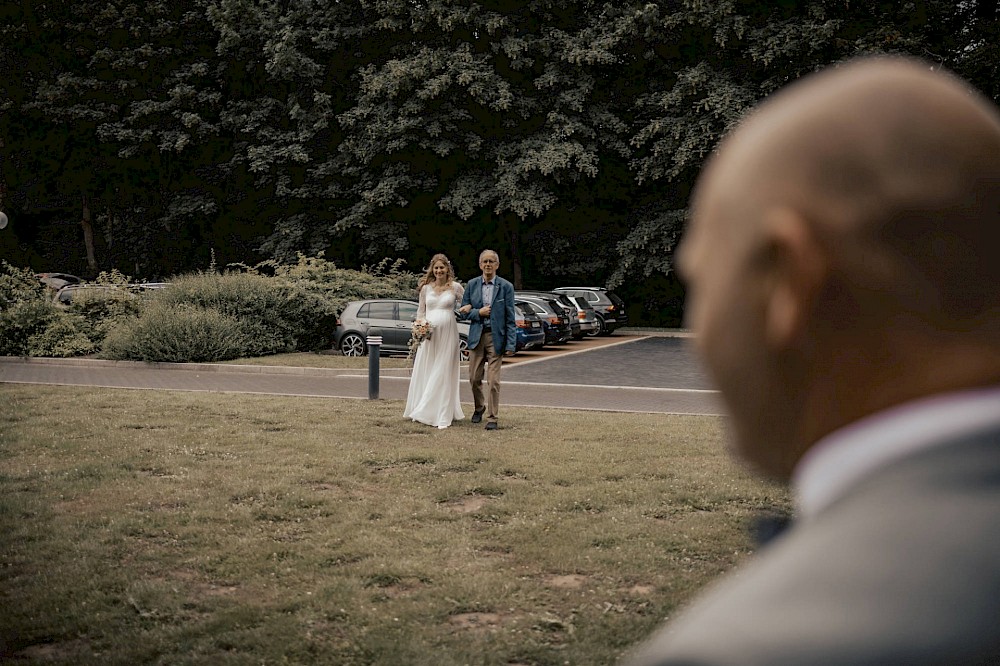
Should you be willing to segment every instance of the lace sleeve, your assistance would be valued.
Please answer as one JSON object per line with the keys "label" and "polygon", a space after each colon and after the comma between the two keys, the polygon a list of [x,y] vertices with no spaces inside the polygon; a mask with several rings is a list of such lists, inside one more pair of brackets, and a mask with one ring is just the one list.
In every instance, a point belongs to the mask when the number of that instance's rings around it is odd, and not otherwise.
{"label": "lace sleeve", "polygon": [[461,304],[464,293],[465,290],[461,284],[457,282],[453,282],[453,289],[455,294],[456,302],[457,303]]}
{"label": "lace sleeve", "polygon": [[426,297],[428,285],[424,285],[420,290],[419,295],[418,308],[416,316],[416,320],[424,320],[426,316]]}

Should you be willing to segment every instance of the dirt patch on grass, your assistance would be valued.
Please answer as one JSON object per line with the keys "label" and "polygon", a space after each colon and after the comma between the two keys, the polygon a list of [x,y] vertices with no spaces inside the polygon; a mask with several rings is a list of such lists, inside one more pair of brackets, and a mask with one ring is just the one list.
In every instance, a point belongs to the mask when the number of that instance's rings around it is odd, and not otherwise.
{"label": "dirt patch on grass", "polygon": [[567,575],[554,575],[546,576],[543,581],[544,585],[551,588],[560,589],[568,589],[573,590],[583,588],[588,580],[588,576],[577,574],[569,574]]}
{"label": "dirt patch on grass", "polygon": [[652,594],[656,588],[651,585],[637,584],[627,589],[627,593],[638,596],[644,596]]}
{"label": "dirt patch on grass", "polygon": [[76,659],[93,656],[92,649],[87,641],[79,639],[61,642],[41,644],[29,646],[18,652],[13,656],[33,661],[61,661],[71,662]]}
{"label": "dirt patch on grass", "polygon": [[396,584],[378,588],[379,595],[389,599],[395,599],[407,596],[423,586],[419,583],[415,583],[403,582],[405,583]]}
{"label": "dirt patch on grass", "polygon": [[457,630],[470,631],[495,631],[502,627],[504,617],[497,613],[481,612],[471,612],[452,615],[447,622]]}
{"label": "dirt patch on grass", "polygon": [[207,581],[200,575],[194,571],[183,569],[179,569],[168,572],[162,576],[153,576],[143,579],[148,584],[170,589],[176,592],[182,592],[188,597],[194,599],[209,598],[230,596],[236,594],[240,588],[236,585]]}
{"label": "dirt patch on grass", "polygon": [[443,508],[454,512],[466,514],[476,512],[482,509],[490,500],[490,498],[482,495],[470,495],[448,500],[440,503]]}

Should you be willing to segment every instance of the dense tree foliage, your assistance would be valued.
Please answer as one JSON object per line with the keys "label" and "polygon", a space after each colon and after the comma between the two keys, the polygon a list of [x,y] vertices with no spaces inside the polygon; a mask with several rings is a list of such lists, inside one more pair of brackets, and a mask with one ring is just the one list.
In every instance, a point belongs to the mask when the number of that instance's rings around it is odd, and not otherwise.
{"label": "dense tree foliage", "polygon": [[140,276],[163,276],[208,265],[213,252],[219,261],[294,260],[297,252],[324,253],[340,265],[354,268],[387,257],[405,257],[416,270],[433,251],[448,252],[463,276],[474,272],[477,250],[489,246],[501,252],[505,273],[524,286],[544,287],[572,281],[617,286],[641,310],[664,311],[679,303],[671,256],[684,227],[687,200],[697,172],[717,142],[758,100],[803,74],[861,53],[908,52],[954,69],[995,98],[1000,96],[998,2],[982,0],[905,2],[686,0],[611,3],[582,0],[192,0],[176,4],[160,0],[23,0],[0,7],[0,205],[13,222],[0,238],[3,254],[36,267],[88,273],[117,267]]}

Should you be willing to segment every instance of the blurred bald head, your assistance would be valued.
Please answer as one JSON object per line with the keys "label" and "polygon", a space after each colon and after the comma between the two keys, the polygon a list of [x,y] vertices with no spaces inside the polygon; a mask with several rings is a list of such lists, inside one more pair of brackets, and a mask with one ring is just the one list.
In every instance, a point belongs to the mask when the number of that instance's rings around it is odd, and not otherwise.
{"label": "blurred bald head", "polygon": [[842,257],[846,268],[887,297],[914,297],[906,304],[949,326],[996,306],[1000,280],[1000,119],[995,108],[954,76],[932,72],[925,63],[894,59],[877,59],[828,70],[779,95],[757,113],[725,149],[732,153],[732,166],[750,178],[730,177],[756,207],[791,205],[831,241],[841,240],[840,250],[860,255]]}
{"label": "blurred bald head", "polygon": [[[680,252],[679,264],[691,287],[691,321],[703,352],[732,409],[742,451],[767,470],[784,477],[816,438],[872,411],[930,393],[1000,381],[1000,116],[995,106],[964,83],[919,61],[884,58],[857,61],[807,77],[771,97],[723,142],[701,177],[693,202],[693,221]],[[771,451],[765,450],[768,432],[776,438]]]}

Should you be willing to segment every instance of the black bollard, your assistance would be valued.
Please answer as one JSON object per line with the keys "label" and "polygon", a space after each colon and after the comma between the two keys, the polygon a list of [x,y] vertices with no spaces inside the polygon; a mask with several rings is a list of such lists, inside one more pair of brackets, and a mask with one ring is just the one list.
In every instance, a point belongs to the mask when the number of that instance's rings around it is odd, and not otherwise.
{"label": "black bollard", "polygon": [[375,400],[379,398],[379,374],[380,352],[382,341],[382,336],[368,336],[367,339],[369,358],[369,400]]}

